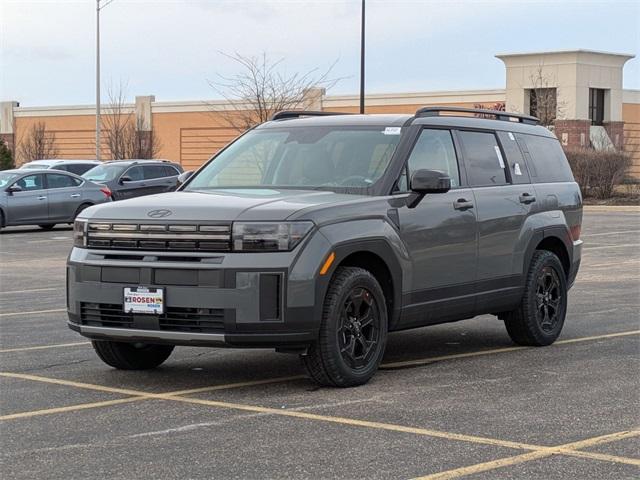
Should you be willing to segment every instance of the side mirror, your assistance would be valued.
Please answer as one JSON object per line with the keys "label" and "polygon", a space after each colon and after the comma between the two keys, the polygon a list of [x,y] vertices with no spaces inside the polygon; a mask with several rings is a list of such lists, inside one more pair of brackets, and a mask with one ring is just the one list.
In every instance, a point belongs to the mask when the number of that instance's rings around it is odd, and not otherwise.
{"label": "side mirror", "polygon": [[10,194],[23,191],[22,187],[21,187],[18,185],[14,184],[7,188],[6,191]]}
{"label": "side mirror", "polygon": [[132,180],[132,178],[128,176],[121,176],[119,180],[119,184],[124,184],[126,182],[131,182]]}
{"label": "side mirror", "polygon": [[427,193],[445,193],[449,191],[451,187],[451,179],[446,173],[437,170],[421,169],[413,173],[410,180],[410,188],[413,193],[409,198],[408,208],[415,208]]}
{"label": "side mirror", "polygon": [[182,173],[177,177],[177,184],[176,188],[178,188],[181,186],[193,175],[194,171],[186,171]]}

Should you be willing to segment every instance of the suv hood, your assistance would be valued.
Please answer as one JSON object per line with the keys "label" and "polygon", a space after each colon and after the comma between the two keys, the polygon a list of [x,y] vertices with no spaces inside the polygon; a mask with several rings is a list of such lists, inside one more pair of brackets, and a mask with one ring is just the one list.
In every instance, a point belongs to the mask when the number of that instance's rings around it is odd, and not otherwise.
{"label": "suv hood", "polygon": [[341,194],[329,191],[258,189],[234,189],[232,190],[220,190],[185,192],[175,192],[146,196],[98,205],[85,210],[80,217],[98,220],[145,220],[151,218],[147,215],[154,210],[168,210],[172,212],[161,219],[167,221],[229,221],[242,220],[275,221],[284,220],[300,210],[336,203],[346,203],[371,197],[361,195]]}

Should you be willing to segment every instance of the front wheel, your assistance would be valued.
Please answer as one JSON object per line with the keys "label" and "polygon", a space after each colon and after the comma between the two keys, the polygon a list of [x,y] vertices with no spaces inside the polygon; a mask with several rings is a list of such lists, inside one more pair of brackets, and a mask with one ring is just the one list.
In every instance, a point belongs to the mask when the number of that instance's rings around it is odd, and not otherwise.
{"label": "front wheel", "polygon": [[521,345],[530,346],[544,346],[552,344],[560,335],[565,319],[567,307],[567,289],[566,278],[562,264],[556,255],[549,251],[539,250],[534,253],[526,280],[525,289],[520,305],[514,310],[505,314],[504,319],[507,331],[513,341]]}
{"label": "front wheel", "polygon": [[348,387],[364,384],[375,374],[384,354],[387,337],[387,314],[385,298],[379,283],[371,273],[361,268],[353,267],[339,267],[333,278],[324,302],[322,320],[318,340],[302,358],[308,373],[315,382],[323,386]]}
{"label": "front wheel", "polygon": [[108,365],[120,370],[143,370],[155,368],[163,363],[171,354],[174,348],[174,345],[156,345],[93,340],[91,344],[101,360]]}

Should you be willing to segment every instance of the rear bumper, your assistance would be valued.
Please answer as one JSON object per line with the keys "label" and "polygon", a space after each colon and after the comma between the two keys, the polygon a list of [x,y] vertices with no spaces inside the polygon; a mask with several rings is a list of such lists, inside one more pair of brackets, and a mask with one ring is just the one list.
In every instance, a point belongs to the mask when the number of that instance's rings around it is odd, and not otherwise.
{"label": "rear bumper", "polygon": [[571,256],[572,260],[568,277],[568,288],[571,288],[575,282],[580,266],[583,242],[582,240],[578,240],[573,242],[573,251]]}

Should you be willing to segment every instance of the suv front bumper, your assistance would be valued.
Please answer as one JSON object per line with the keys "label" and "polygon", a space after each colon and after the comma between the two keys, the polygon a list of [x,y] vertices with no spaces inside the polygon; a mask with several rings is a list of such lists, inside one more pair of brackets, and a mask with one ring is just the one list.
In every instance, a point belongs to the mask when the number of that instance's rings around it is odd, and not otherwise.
{"label": "suv front bumper", "polygon": [[[181,345],[293,348],[307,346],[317,338],[320,312],[316,309],[314,271],[307,274],[291,268],[297,257],[291,252],[256,254],[229,254],[211,255],[204,261],[202,257],[183,255],[179,258],[163,253],[156,255],[134,255],[130,252],[120,255],[116,252],[73,248],[67,266],[67,305],[70,328],[91,339]],[[164,289],[165,312],[161,315],[135,314],[124,312],[124,287],[159,287]]]}

